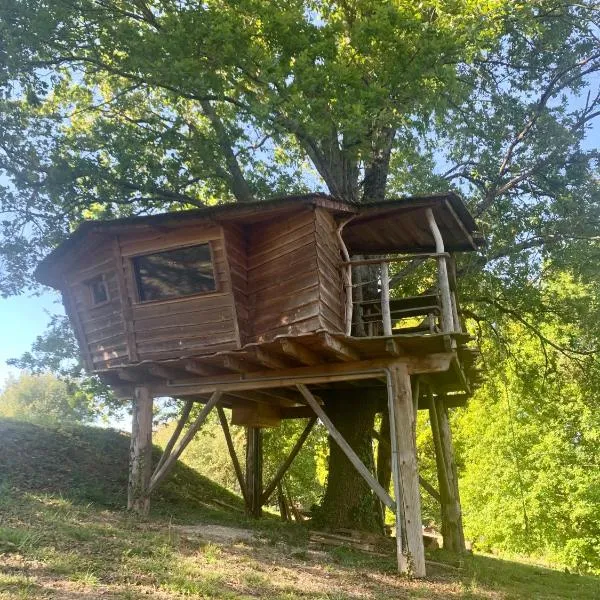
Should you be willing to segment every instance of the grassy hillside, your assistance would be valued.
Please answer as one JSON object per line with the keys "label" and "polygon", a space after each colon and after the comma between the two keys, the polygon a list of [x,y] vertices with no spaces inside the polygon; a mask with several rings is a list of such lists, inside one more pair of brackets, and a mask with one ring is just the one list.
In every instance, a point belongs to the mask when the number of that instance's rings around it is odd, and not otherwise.
{"label": "grassy hillside", "polygon": [[[600,597],[600,580],[482,556],[467,557],[461,570],[431,565],[428,581],[412,581],[395,575],[394,558],[375,558],[342,548],[327,553],[307,547],[307,529],[298,525],[282,525],[272,518],[250,523],[236,507],[241,507],[240,499],[181,465],[153,502],[152,518],[139,521],[122,510],[125,495],[128,437],[115,432],[83,427],[43,427],[11,421],[0,421],[0,599],[47,598],[70,600],[159,598],[169,600],[187,597],[238,600],[256,598],[279,600],[344,600],[402,598],[425,599],[468,598],[472,600],[559,599],[592,600]],[[440,563],[446,559],[442,552],[429,557]]]}
{"label": "grassy hillside", "polygon": [[[129,436],[114,430],[74,425],[62,426],[39,425],[7,419],[0,419],[0,482],[18,492],[44,493],[68,499],[82,504],[91,503],[104,507],[123,508],[126,503],[127,477],[129,454]],[[243,504],[240,498],[179,462],[169,478],[161,487],[153,499],[154,512],[176,512],[184,516],[189,512],[211,510],[221,513],[221,501],[243,509]]]}

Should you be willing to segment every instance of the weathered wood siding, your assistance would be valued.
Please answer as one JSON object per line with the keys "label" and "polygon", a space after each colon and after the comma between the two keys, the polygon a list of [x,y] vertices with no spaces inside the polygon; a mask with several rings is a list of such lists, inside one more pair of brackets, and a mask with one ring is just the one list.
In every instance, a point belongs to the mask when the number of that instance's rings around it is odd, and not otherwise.
{"label": "weathered wood siding", "polygon": [[[201,224],[167,231],[148,229],[119,240],[126,294],[129,305],[127,321],[131,323],[130,342],[134,347],[132,360],[158,360],[186,356],[206,354],[237,348],[240,344],[228,264],[225,253],[222,229],[214,224]],[[135,281],[131,259],[137,255],[205,242],[210,242],[217,288],[215,292],[165,300],[145,302],[138,302],[135,286]]]}
{"label": "weathered wood siding", "polygon": [[[75,330],[85,365],[88,370],[101,370],[114,363],[127,363],[128,357],[126,327],[122,312],[122,304],[118,281],[117,256],[112,245],[108,243],[90,251],[80,258],[70,270],[63,293],[67,311]],[[103,275],[108,289],[109,301],[97,306],[91,306],[89,289],[85,282],[99,275]]]}
{"label": "weathered wood siding", "polygon": [[255,341],[264,341],[283,334],[297,334],[320,329],[320,308],[319,303],[320,285],[317,267],[317,252],[315,240],[315,219],[313,210],[307,209],[270,221],[254,225],[248,229],[248,281],[250,320],[252,328],[252,336]]}
{"label": "weathered wood siding", "polygon": [[[70,272],[65,291],[65,298],[88,369],[99,370],[140,362],[206,354],[238,348],[249,342],[269,340],[278,335],[294,335],[322,329],[343,331],[343,290],[339,268],[340,258],[333,216],[324,209],[306,207],[285,216],[249,225],[203,223],[176,228],[154,228],[147,226],[104,240],[100,246],[83,257]],[[217,289],[213,292],[171,299],[142,302],[138,300],[132,259],[136,256],[207,242],[211,245]],[[92,306],[86,281],[97,275],[104,275],[110,300],[100,306]]]}
{"label": "weathered wood siding", "polygon": [[341,332],[345,331],[344,322],[344,293],[341,266],[341,257],[338,239],[336,233],[337,225],[331,213],[321,208],[315,208],[315,226],[319,281],[320,313],[321,327],[333,332]]}
{"label": "weathered wood siding", "polygon": [[250,341],[252,336],[248,299],[248,242],[246,228],[236,224],[228,223],[223,226],[223,235],[225,246],[225,252],[231,278],[231,284],[238,329],[240,340],[242,345]]}

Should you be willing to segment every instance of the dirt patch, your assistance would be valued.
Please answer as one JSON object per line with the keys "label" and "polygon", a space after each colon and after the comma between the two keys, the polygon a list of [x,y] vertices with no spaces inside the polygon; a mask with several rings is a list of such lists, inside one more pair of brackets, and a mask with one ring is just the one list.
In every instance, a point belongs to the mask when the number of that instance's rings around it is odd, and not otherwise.
{"label": "dirt patch", "polygon": [[222,543],[233,544],[239,542],[248,542],[257,541],[259,537],[257,532],[251,530],[240,528],[217,525],[203,524],[204,525],[184,526],[173,526],[170,528],[183,536],[188,537],[196,537],[211,541]]}

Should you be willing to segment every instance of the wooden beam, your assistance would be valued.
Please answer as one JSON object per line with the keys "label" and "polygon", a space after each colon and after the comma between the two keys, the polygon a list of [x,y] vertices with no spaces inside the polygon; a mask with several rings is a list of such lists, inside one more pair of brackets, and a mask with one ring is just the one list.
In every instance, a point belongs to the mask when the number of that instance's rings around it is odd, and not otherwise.
{"label": "wooden beam", "polygon": [[290,368],[290,364],[286,361],[258,347],[252,349],[252,354],[256,362],[265,367],[273,369],[279,369]]}
{"label": "wooden beam", "polygon": [[303,446],[316,422],[316,417],[311,418],[286,459],[281,465],[274,476],[272,480],[266,488],[262,495],[261,504],[266,504],[290,466],[297,455]]}
{"label": "wooden beam", "polygon": [[415,439],[413,433],[413,422],[414,418],[410,376],[405,364],[399,363],[388,371],[388,407],[390,418],[390,438],[392,449],[392,471],[396,501],[396,527],[398,570],[416,577],[425,577],[425,560],[422,529],[421,511]]}
{"label": "wooden beam", "polygon": [[[438,285],[440,290],[440,294],[442,307],[442,329],[444,333],[454,331],[454,327],[452,311],[452,304],[446,259],[445,255],[438,257]],[[440,231],[431,208],[426,208],[426,215],[429,227],[434,239],[437,253],[444,254],[444,245],[443,238]]]}
{"label": "wooden beam", "polygon": [[314,415],[314,411],[308,406],[295,406],[293,407],[282,407],[280,413],[281,411],[281,419],[300,419],[309,418]]}
{"label": "wooden beam", "polygon": [[305,385],[299,384],[297,386],[307,403],[319,418],[326,428],[331,436],[369,486],[382,502],[392,510],[395,510],[395,503],[386,490],[382,487],[361,460],[334,425],[310,391]]}
{"label": "wooden beam", "polygon": [[147,387],[138,385],[135,390],[132,419],[132,432],[130,450],[128,493],[128,509],[142,515],[148,515],[150,504],[149,498],[152,467],[152,411],[153,399]]}
{"label": "wooden beam", "polygon": [[161,468],[165,461],[169,456],[182,431],[185,426],[194,403],[194,400],[187,400],[184,405],[182,412],[175,429],[165,448],[155,469],[155,473]]}
{"label": "wooden beam", "polygon": [[239,486],[246,505],[248,505],[248,501],[246,484],[232,439],[226,417],[224,410],[221,406],[217,406],[218,415],[227,445]]}
{"label": "wooden beam", "polygon": [[172,396],[183,397],[189,395],[198,395],[210,393],[218,389],[224,392],[251,390],[262,390],[294,386],[299,383],[306,384],[324,384],[336,382],[379,378],[392,363],[397,363],[400,359],[406,365],[410,373],[433,373],[447,370],[453,356],[451,352],[420,357],[414,356],[401,357],[401,359],[385,358],[353,362],[327,363],[310,367],[300,367],[273,372],[272,370],[207,377],[199,381],[184,382],[168,385],[156,383],[151,386],[154,396]]}
{"label": "wooden beam", "polygon": [[385,352],[391,356],[398,357],[404,354],[404,352],[401,348],[397,340],[393,339],[387,339],[385,343]]}
{"label": "wooden beam", "polygon": [[224,368],[233,371],[240,373],[245,373],[255,371],[257,370],[256,366],[249,363],[234,356],[228,355],[224,355],[222,358]]}
{"label": "wooden beam", "polygon": [[322,333],[319,337],[325,349],[326,349],[332,353],[341,360],[346,361],[356,361],[360,360],[360,355],[346,344],[338,340],[327,333]]}
{"label": "wooden beam", "polygon": [[260,518],[262,511],[261,499],[262,495],[262,433],[260,428],[254,427],[246,427],[247,438],[246,457],[246,478],[247,494],[249,502],[247,508],[249,515],[255,518]]}
{"label": "wooden beam", "polygon": [[198,416],[176,448],[165,461],[160,469],[155,473],[150,482],[149,493],[155,490],[156,488],[168,474],[181,454],[193,438],[204,422],[206,418],[214,406],[219,402],[221,395],[221,391],[215,391],[209,400],[205,405]]}
{"label": "wooden beam", "polygon": [[199,375],[203,377],[214,376],[223,373],[223,371],[210,365],[203,363],[198,360],[194,359],[188,359],[184,361],[184,369],[189,372],[195,374]]}
{"label": "wooden beam", "polygon": [[120,368],[117,372],[118,377],[122,380],[127,382],[134,383],[142,383],[148,379],[141,374],[135,371],[130,369]]}
{"label": "wooden beam", "polygon": [[296,360],[302,364],[311,366],[319,364],[323,362],[321,357],[316,353],[297,342],[287,339],[280,340],[282,350],[285,354]]}
{"label": "wooden beam", "polygon": [[160,365],[153,364],[146,367],[147,372],[154,376],[169,381],[178,378],[179,374],[177,370]]}
{"label": "wooden beam", "polygon": [[446,407],[438,396],[437,400],[432,398],[430,406],[430,421],[433,437],[440,494],[440,499],[442,518],[442,534],[445,549],[456,552],[465,552],[465,547],[460,501],[458,493],[458,488],[452,443]]}

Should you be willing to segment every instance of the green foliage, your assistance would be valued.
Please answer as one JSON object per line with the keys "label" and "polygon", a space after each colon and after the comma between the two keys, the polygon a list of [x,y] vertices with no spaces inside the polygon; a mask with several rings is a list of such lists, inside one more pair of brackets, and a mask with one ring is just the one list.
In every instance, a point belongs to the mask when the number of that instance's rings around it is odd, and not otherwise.
{"label": "green foliage", "polygon": [[[283,487],[293,500],[307,509],[320,502],[324,489],[324,480],[321,475],[323,457],[327,451],[327,435],[324,426],[316,424],[313,428],[307,440],[284,477]],[[284,420],[278,428],[265,430],[263,441],[265,459],[263,473],[265,482],[269,482],[281,464],[290,453],[295,443],[307,424],[307,420]],[[276,493],[270,500],[275,506],[276,502]]]}
{"label": "green foliage", "polygon": [[[202,475],[222,486],[239,494],[241,493],[235,472],[233,468],[227,446],[216,411],[212,411],[207,418],[203,426],[188,446],[182,456],[181,460]],[[230,430],[238,458],[244,470],[245,464],[245,431],[244,427],[230,426]],[[171,421],[158,429],[154,437],[155,443],[164,447],[170,438],[176,425],[176,421]],[[189,421],[192,422],[201,407],[197,406],[191,413]]]}
{"label": "green foliage", "polygon": [[40,422],[83,422],[95,420],[99,413],[99,408],[94,397],[78,386],[70,382],[62,380],[51,374],[34,375],[23,372],[18,378],[9,378],[4,390],[0,395],[0,416]]}
{"label": "green foliage", "polygon": [[[212,412],[201,429],[185,450],[181,460],[199,473],[226,488],[240,495],[241,492],[217,414]],[[324,479],[322,471],[322,461],[327,448],[327,438],[324,428],[316,425],[312,432],[284,477],[283,487],[294,501],[307,508],[319,502],[323,489]],[[277,428],[263,430],[263,482],[267,484],[288,455],[306,424],[305,420],[286,420]],[[243,471],[245,470],[245,448],[246,436],[245,427],[230,425],[231,436]],[[155,442],[162,447],[166,445],[176,425],[173,419],[160,428],[154,436]],[[271,505],[277,509],[276,493],[271,498]],[[230,412],[226,410],[227,419],[230,420]],[[194,418],[192,410],[190,421]]]}
{"label": "green foliage", "polygon": [[473,537],[480,548],[494,548],[516,553],[541,556],[576,569],[600,572],[600,524],[597,510],[600,503],[600,464],[597,450],[600,430],[600,415],[597,397],[598,365],[590,359],[577,363],[553,349],[542,351],[539,340],[522,326],[514,325],[509,329],[512,341],[509,355],[502,347],[485,344],[485,357],[494,367],[488,370],[488,378],[468,407],[456,414],[455,435],[464,465],[462,488],[467,534]]}

